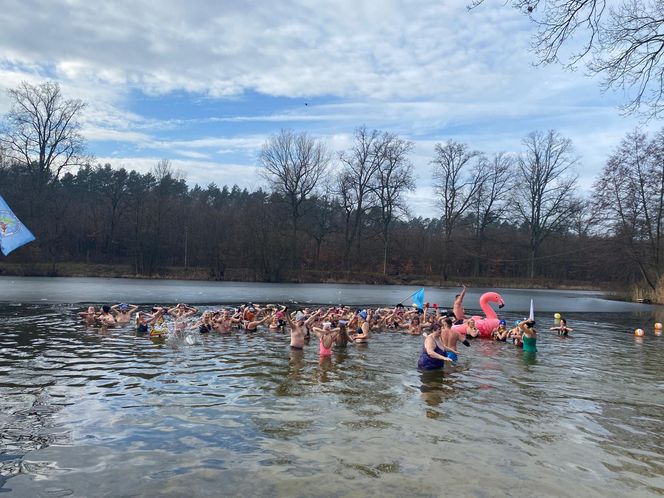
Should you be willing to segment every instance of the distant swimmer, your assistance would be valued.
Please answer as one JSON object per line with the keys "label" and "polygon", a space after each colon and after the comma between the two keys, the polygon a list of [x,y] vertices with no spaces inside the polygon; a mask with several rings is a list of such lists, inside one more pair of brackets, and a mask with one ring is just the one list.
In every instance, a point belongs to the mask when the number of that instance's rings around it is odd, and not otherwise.
{"label": "distant swimmer", "polygon": [[95,324],[96,323],[97,315],[96,311],[94,306],[89,306],[86,312],[79,312],[78,315],[85,321],[86,325],[90,325],[91,326]]}
{"label": "distant swimmer", "polygon": [[557,331],[559,336],[568,336],[569,332],[572,332],[574,329],[567,326],[567,324],[566,319],[562,318],[560,320],[560,325],[555,327],[551,327],[550,330],[553,331]]}
{"label": "distant swimmer", "polygon": [[453,306],[453,311],[456,322],[456,324],[461,324],[465,318],[465,310],[463,304],[463,300],[465,296],[466,292],[466,286],[463,286],[461,293],[456,295]]}
{"label": "distant swimmer", "polygon": [[101,308],[101,313],[97,317],[97,322],[103,327],[116,326],[116,320],[110,312],[112,308],[108,305],[103,305]]}
{"label": "distant swimmer", "polygon": [[114,313],[116,322],[119,324],[126,324],[131,322],[131,318],[132,314],[138,310],[138,306],[125,303],[121,303],[115,305],[111,307],[111,311]]}
{"label": "distant swimmer", "polygon": [[506,326],[506,321],[501,319],[499,323],[499,327],[492,332],[492,338],[497,341],[505,342],[509,333],[509,331]]}

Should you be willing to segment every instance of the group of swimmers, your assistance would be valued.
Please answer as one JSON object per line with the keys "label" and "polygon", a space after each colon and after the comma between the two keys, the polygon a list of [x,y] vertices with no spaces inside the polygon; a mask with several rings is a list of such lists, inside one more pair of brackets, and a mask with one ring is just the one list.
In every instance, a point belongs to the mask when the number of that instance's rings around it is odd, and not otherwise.
{"label": "group of swimmers", "polygon": [[[418,368],[426,370],[442,368],[446,362],[455,362],[458,358],[458,342],[470,347],[468,339],[480,335],[473,318],[465,319],[463,305],[465,288],[456,298],[451,312],[425,302],[422,309],[416,307],[409,309],[400,304],[392,308],[363,309],[359,310],[344,306],[313,309],[291,310],[285,305],[259,305],[251,303],[236,308],[204,311],[198,319],[193,318],[200,312],[196,307],[181,303],[171,307],[154,306],[149,312],[138,311],[138,306],[125,303],[101,306],[98,311],[92,306],[79,314],[86,324],[107,327],[129,324],[134,319],[137,333],[159,339],[165,338],[168,334],[196,330],[202,334],[215,332],[226,333],[235,330],[254,332],[262,325],[273,332],[290,334],[290,349],[303,350],[313,334],[319,339],[319,353],[321,357],[331,356],[333,346],[344,347],[349,343],[367,344],[373,331],[400,331],[407,334],[424,336],[423,348],[418,361]],[[525,319],[516,323],[514,328],[508,329],[505,320],[501,320],[499,326],[492,334],[493,339],[499,341],[510,341],[527,351],[536,351],[535,344],[537,334],[534,320]],[[551,328],[566,336],[571,330],[562,318],[560,326]],[[454,330],[454,325],[466,323],[466,335],[461,334]]]}

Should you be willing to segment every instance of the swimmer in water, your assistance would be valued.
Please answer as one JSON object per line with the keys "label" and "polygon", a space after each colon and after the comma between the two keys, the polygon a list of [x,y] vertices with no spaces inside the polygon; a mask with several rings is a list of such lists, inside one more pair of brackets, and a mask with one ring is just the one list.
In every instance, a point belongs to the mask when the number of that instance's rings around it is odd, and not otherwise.
{"label": "swimmer in water", "polygon": [[168,309],[167,314],[173,317],[174,325],[174,330],[177,332],[182,332],[186,329],[187,323],[187,318],[188,318],[194,315],[198,312],[198,308],[181,303],[180,303],[173,307]]}
{"label": "swimmer in water", "polygon": [[537,352],[536,342],[537,334],[536,330],[534,326],[536,322],[532,319],[528,319],[521,323],[520,326],[522,330],[522,336],[523,350],[526,352]]}
{"label": "swimmer in water", "polygon": [[103,305],[101,308],[101,313],[97,317],[97,322],[103,327],[108,327],[116,325],[116,320],[110,312],[112,308],[108,305]]}
{"label": "swimmer in water", "polygon": [[96,311],[94,306],[89,306],[86,312],[79,312],[78,315],[85,321],[86,325],[90,325],[91,326],[95,324],[96,323],[97,315]]}
{"label": "swimmer in water", "polygon": [[474,319],[471,318],[466,321],[466,334],[472,338],[477,338],[480,334],[480,332],[477,327]]}
{"label": "swimmer in water", "polygon": [[324,322],[322,328],[316,327],[312,327],[312,329],[319,339],[319,352],[320,356],[332,356],[332,348],[341,329],[337,328],[333,329],[330,322]]}
{"label": "swimmer in water", "polygon": [[459,333],[452,329],[453,323],[451,318],[444,318],[441,322],[441,332],[440,334],[444,345],[450,353],[447,354],[454,362],[458,359],[456,350],[458,342],[461,342],[465,347],[470,347],[470,343],[464,334],[463,338]]}
{"label": "swimmer in water", "polygon": [[138,306],[125,303],[121,303],[115,305],[111,307],[111,311],[114,313],[116,322],[119,324],[126,324],[131,322],[131,318],[132,314],[138,310]]}
{"label": "swimmer in water", "polygon": [[369,320],[371,316],[367,310],[363,310],[355,315],[355,320],[359,325],[356,330],[355,334],[351,334],[351,337],[356,344],[368,343],[370,329]]}
{"label": "swimmer in water", "polygon": [[346,347],[349,341],[353,341],[348,332],[348,322],[345,320],[340,320],[338,326],[340,330],[336,337],[335,345],[339,347]]}
{"label": "swimmer in water", "polygon": [[505,342],[510,331],[506,327],[506,320],[500,320],[498,328],[492,332],[492,338],[497,341]]}
{"label": "swimmer in water", "polygon": [[291,334],[290,345],[291,349],[303,350],[305,338],[307,332],[305,324],[305,317],[302,312],[298,311],[293,319],[289,313],[288,314],[284,308],[284,316],[291,329]]}
{"label": "swimmer in water", "polygon": [[454,316],[456,321],[455,324],[462,324],[465,317],[465,310],[463,304],[463,300],[465,296],[466,292],[466,286],[463,286],[461,293],[455,296],[455,300],[453,306],[453,310]]}
{"label": "swimmer in water", "polygon": [[557,331],[559,336],[568,336],[569,332],[572,332],[574,329],[567,326],[567,324],[566,319],[562,318],[560,320],[560,325],[556,327],[551,327],[550,330],[553,331]]}
{"label": "swimmer in water", "polygon": [[452,355],[456,358],[458,352],[445,346],[441,334],[441,329],[438,324],[434,324],[429,334],[425,338],[423,348],[418,361],[418,368],[422,370],[428,370],[443,369],[445,362],[453,362]]}

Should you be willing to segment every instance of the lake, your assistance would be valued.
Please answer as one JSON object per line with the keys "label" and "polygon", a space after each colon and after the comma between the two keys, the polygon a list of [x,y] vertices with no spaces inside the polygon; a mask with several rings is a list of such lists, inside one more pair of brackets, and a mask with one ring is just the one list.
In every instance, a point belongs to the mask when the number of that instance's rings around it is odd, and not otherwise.
{"label": "lake", "polygon": [[[609,301],[596,292],[499,290],[507,304],[500,314],[510,322],[523,317],[533,297],[539,332],[537,356],[529,356],[509,344],[478,340],[462,350],[460,362],[442,372],[422,373],[415,368],[423,339],[392,332],[376,332],[368,345],[336,350],[331,359],[320,361],[314,340],[303,352],[289,351],[287,336],[269,332],[196,335],[194,345],[173,339],[160,343],[136,335],[130,327],[105,330],[84,327],[75,316],[87,303],[131,301],[143,304],[185,302],[207,307],[252,301],[371,305],[393,305],[418,289],[398,286],[257,284],[85,279],[29,279],[1,277],[0,292],[0,491],[12,496],[229,496],[660,496],[664,495],[664,337],[653,336],[653,323],[664,320],[662,307]],[[565,339],[548,332],[555,311],[565,314],[575,332]],[[426,300],[450,306],[456,290],[426,288]],[[476,310],[480,291],[472,289],[466,297],[466,309]],[[637,326],[647,330],[643,339],[632,335]]]}

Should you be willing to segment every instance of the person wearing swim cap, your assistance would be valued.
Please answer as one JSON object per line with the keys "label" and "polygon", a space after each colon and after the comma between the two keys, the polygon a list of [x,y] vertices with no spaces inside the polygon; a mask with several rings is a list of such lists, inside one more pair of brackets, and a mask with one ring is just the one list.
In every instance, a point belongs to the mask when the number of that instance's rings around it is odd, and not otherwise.
{"label": "person wearing swim cap", "polygon": [[111,311],[114,313],[116,322],[119,324],[123,324],[130,323],[132,314],[138,310],[138,306],[125,303],[121,303],[115,305],[111,307]]}
{"label": "person wearing swim cap", "polygon": [[293,316],[287,312],[287,308],[283,309],[285,318],[291,329],[291,336],[290,345],[291,349],[295,349],[302,350],[304,346],[306,336],[308,332],[307,327],[316,318],[316,314],[308,319],[306,317],[300,310]]}
{"label": "person wearing swim cap", "polygon": [[319,339],[319,355],[322,357],[332,355],[332,348],[340,331],[340,328],[332,328],[332,324],[329,322],[324,322],[322,328],[314,327],[312,329]]}
{"label": "person wearing swim cap", "polygon": [[501,319],[499,323],[499,327],[492,332],[492,338],[497,341],[505,342],[510,331],[506,327],[506,320]]}
{"label": "person wearing swim cap", "polygon": [[367,343],[369,338],[370,326],[369,321],[371,314],[366,310],[362,310],[355,316],[359,323],[355,333],[351,336],[356,344]]}

